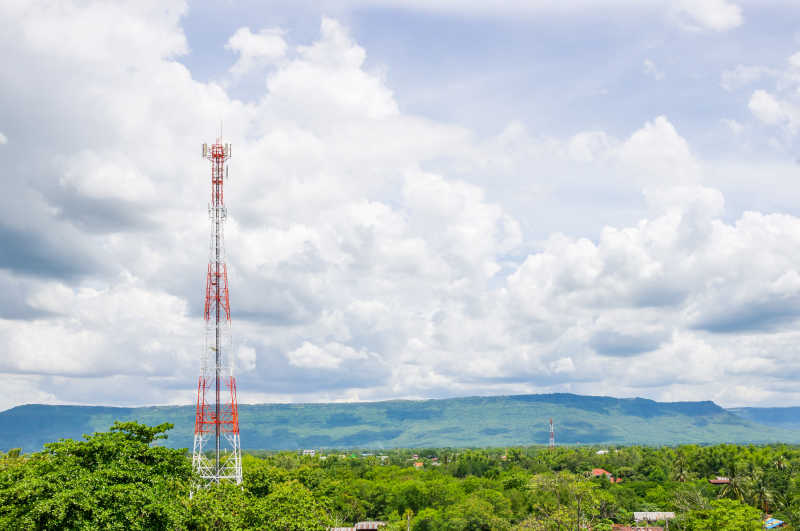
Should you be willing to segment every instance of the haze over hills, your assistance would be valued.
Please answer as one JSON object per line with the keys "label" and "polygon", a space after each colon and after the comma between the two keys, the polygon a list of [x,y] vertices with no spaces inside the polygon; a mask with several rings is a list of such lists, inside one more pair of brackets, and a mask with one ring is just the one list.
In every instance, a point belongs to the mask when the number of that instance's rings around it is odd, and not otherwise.
{"label": "haze over hills", "polygon": [[792,430],[800,430],[800,407],[742,407],[740,408],[730,408],[728,411],[749,420],[772,427],[781,428]]}
{"label": "haze over hills", "polygon": [[[800,408],[741,408],[726,410],[711,401],[663,403],[641,398],[625,399],[567,394],[530,395],[456,398],[414,401],[403,400],[357,403],[240,405],[240,423],[243,449],[256,449],[430,447],[458,446],[468,447],[547,444],[548,418],[554,418],[557,444],[629,444],[670,445],[684,443],[730,443],[800,442],[800,412]],[[21,446],[26,451],[39,450],[44,443],[63,438],[79,438],[82,434],[107,430],[114,420],[136,420],[150,424],[170,422],[176,425],[165,444],[174,447],[191,447],[195,408],[191,406],[166,406],[127,408],[91,406],[24,405],[0,412],[0,450]]]}

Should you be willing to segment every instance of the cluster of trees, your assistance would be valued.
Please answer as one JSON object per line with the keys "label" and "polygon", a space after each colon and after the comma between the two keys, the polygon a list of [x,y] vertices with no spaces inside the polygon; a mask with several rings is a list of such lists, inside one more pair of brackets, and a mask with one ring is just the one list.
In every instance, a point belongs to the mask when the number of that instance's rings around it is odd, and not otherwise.
{"label": "cluster of trees", "polygon": [[[435,449],[389,451],[386,457],[338,454],[310,457],[288,452],[262,452],[243,456],[244,485],[225,484],[192,492],[193,477],[187,453],[158,445],[171,425],[148,426],[131,422],[117,423],[107,432],[97,433],[80,440],[64,440],[46,445],[44,451],[22,456],[17,450],[0,455],[0,529],[235,529],[320,530],[371,518],[388,522],[387,531],[411,529],[418,531],[611,529],[612,522],[631,523],[633,511],[674,511],[678,517],[670,522],[670,530],[761,530],[764,514],[772,514],[800,530],[800,448],[785,446],[684,446],[673,448],[621,447],[598,453],[598,448],[576,447],[549,450],[541,447],[473,450]],[[606,476],[592,477],[592,468],[603,468],[623,481],[611,482]],[[707,479],[719,476],[730,478],[728,484],[712,485]],[[421,461],[425,465],[418,469],[411,464]]]}
{"label": "cluster of trees", "polygon": [[296,480],[288,479],[279,483],[259,482],[261,488],[255,491],[230,484],[199,490],[191,497],[193,478],[190,461],[185,450],[170,449],[157,445],[173,425],[167,424],[151,427],[133,422],[117,423],[107,432],[93,434],[80,441],[69,439],[47,444],[43,452],[22,456],[14,451],[0,457],[0,530],[35,530],[95,529],[122,530],[228,529],[324,530],[330,519],[324,500]]}

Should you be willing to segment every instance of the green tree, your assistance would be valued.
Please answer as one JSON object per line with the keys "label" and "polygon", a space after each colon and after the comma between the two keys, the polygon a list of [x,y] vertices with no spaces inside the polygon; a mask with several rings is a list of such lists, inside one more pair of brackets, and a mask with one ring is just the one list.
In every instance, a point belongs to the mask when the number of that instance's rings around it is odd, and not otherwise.
{"label": "green tree", "polygon": [[494,514],[494,508],[491,503],[476,495],[471,495],[457,505],[449,508],[445,511],[443,530],[450,531],[496,531],[511,530],[511,525],[507,520]]}
{"label": "green tree", "polygon": [[680,522],[687,531],[756,531],[762,529],[762,523],[761,514],[759,510],[734,500],[725,499],[711,501],[711,508],[707,510],[692,511]]}
{"label": "green tree", "polygon": [[[208,486],[195,492],[191,500],[185,501],[188,508],[188,513],[185,519],[186,529],[207,531],[216,530],[239,530],[246,529],[260,522],[258,517],[252,515],[253,507],[248,507],[249,503],[247,493],[239,486],[229,483]],[[248,525],[243,521],[246,511],[248,515]]]}
{"label": "green tree", "polygon": [[323,531],[331,524],[329,515],[324,505],[324,500],[317,500],[311,491],[301,484],[295,481],[279,484],[266,498],[251,500],[251,506],[245,514],[245,521],[254,529],[260,529],[273,531]]}
{"label": "green tree", "polygon": [[413,519],[411,527],[412,531],[439,531],[442,527],[442,521],[441,516],[438,510],[431,508],[424,509]]}
{"label": "green tree", "polygon": [[152,445],[153,441],[166,438],[165,432],[173,426],[167,423],[152,427],[132,422],[114,424],[110,431],[85,436],[83,441],[67,439],[47,444],[44,451],[33,454],[19,465],[0,470],[0,529],[172,529],[180,527],[184,516],[184,508],[179,501],[181,494],[187,490],[191,475],[191,467],[184,450],[176,450]]}

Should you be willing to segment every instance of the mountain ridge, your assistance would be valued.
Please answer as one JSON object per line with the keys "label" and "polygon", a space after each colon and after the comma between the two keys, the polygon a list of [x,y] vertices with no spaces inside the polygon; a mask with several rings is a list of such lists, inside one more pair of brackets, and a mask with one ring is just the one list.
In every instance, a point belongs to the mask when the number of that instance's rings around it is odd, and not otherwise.
{"label": "mountain ridge", "polygon": [[[243,448],[253,449],[432,447],[456,446],[469,447],[547,444],[547,419],[555,418],[557,444],[638,444],[659,445],[735,442],[745,443],[800,442],[800,407],[781,423],[767,424],[780,416],[777,412],[760,423],[758,408],[734,408],[728,411],[712,401],[658,402],[650,399],[552,393],[546,394],[479,396],[419,400],[397,399],[376,402],[264,404],[240,404],[240,422]],[[0,450],[20,446],[26,451],[39,450],[44,443],[63,438],[81,437],[85,433],[107,430],[114,420],[136,420],[150,424],[170,422],[176,425],[165,444],[175,447],[191,447],[194,413],[192,405],[129,407],[25,404],[0,412]]]}

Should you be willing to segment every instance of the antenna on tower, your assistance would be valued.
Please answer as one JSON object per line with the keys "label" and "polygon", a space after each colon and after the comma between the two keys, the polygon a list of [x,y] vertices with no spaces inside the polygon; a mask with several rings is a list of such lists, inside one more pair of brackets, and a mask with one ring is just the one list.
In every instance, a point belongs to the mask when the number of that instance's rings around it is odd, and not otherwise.
{"label": "antenna on tower", "polygon": [[554,427],[552,418],[550,418],[549,423],[549,444],[548,446],[551,450],[555,448]]}

